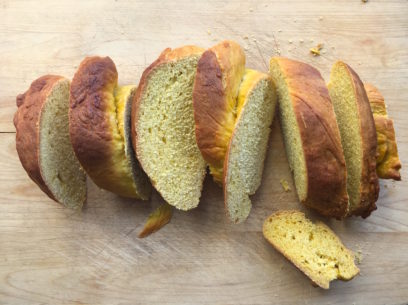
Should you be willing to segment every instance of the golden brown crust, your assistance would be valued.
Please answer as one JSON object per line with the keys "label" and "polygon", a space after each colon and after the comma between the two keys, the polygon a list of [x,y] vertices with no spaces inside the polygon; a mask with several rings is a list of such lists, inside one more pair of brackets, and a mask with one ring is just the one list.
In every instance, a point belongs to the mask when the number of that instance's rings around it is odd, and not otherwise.
{"label": "golden brown crust", "polygon": [[363,84],[359,77],[351,67],[344,63],[342,63],[346,68],[352,80],[357,100],[358,115],[360,119],[360,126],[363,158],[362,163],[362,173],[360,187],[360,203],[358,207],[349,213],[352,215],[361,216],[365,218],[369,216],[371,212],[377,209],[375,202],[377,201],[379,194],[379,186],[378,177],[376,171],[376,155],[377,143],[376,130],[373,115],[371,111],[370,104]]}
{"label": "golden brown crust", "polygon": [[[81,63],[72,81],[70,91],[70,109],[69,113],[70,125],[70,136],[76,156],[85,170],[90,176],[100,187],[110,189],[103,180],[99,181],[100,173],[101,169],[110,164],[110,156],[112,136],[106,112],[107,106],[105,102],[106,99],[105,92],[111,91],[112,93],[118,77],[115,65],[109,57],[102,58],[98,57],[87,57]],[[111,86],[112,90],[106,89]]]}
{"label": "golden brown crust", "polygon": [[234,128],[236,117],[235,109],[237,100],[238,88],[244,73],[245,63],[245,55],[241,48],[237,43],[230,41],[224,41],[208,50],[203,53],[198,63],[193,93],[193,102],[196,127],[195,132],[198,146],[205,160],[210,166],[211,172],[215,181],[222,183],[222,174],[224,161],[230,137]]}
{"label": "golden brown crust", "polygon": [[[139,85],[133,98],[132,106],[131,123],[132,144],[142,168],[144,168],[144,161],[138,148],[138,136],[137,132],[140,104],[151,75],[161,66],[166,64],[180,60],[187,57],[194,56],[194,55],[199,56],[203,53],[204,49],[196,46],[184,46],[179,48],[174,49],[166,48],[159,56],[149,67],[145,69],[142,75],[140,80]],[[155,185],[155,181],[151,181],[154,187]]]}
{"label": "golden brown crust", "polygon": [[61,76],[51,75],[46,75],[39,78],[32,83],[30,87],[25,93],[18,95],[16,100],[18,109],[14,116],[14,123],[16,130],[16,147],[21,163],[29,176],[40,188],[44,192],[52,199],[57,201],[47,186],[42,176],[39,158],[40,136],[40,119],[42,111],[48,96],[51,92],[54,86],[60,81],[65,78]]}
{"label": "golden brown crust", "polygon": [[89,176],[99,187],[125,197],[147,199],[145,192],[139,193],[132,175],[132,169],[126,159],[124,147],[124,139],[119,132],[117,113],[114,92],[117,86],[118,75],[114,62],[108,57],[95,57],[85,58],[81,63],[72,81],[70,92],[70,109],[69,113],[70,125],[70,137],[76,156]]}
{"label": "golden brown crust", "polygon": [[373,115],[377,134],[377,151],[376,164],[378,177],[384,179],[388,179],[401,180],[400,170],[401,164],[398,154],[398,152],[393,123],[393,120],[388,117],[384,98],[377,88],[370,84],[365,83],[364,85]]}
{"label": "golden brown crust", "polygon": [[341,218],[346,217],[348,206],[348,200],[346,180],[346,166],[341,141],[333,106],[325,83],[319,71],[307,64],[284,58],[275,58],[285,76],[299,128],[306,165],[308,186],[307,193],[307,199],[302,203],[316,210],[323,215],[332,217]]}

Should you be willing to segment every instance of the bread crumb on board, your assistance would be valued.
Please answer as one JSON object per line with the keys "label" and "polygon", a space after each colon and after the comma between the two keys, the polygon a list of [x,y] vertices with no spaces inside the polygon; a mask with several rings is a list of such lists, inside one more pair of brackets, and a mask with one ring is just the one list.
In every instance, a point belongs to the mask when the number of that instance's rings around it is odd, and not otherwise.
{"label": "bread crumb on board", "polygon": [[367,0],[361,0],[361,2],[366,3],[369,1]]}
{"label": "bread crumb on board", "polygon": [[289,192],[291,189],[288,183],[285,179],[280,179],[280,183],[282,186],[285,192]]}
{"label": "bread crumb on board", "polygon": [[362,263],[363,259],[363,256],[362,251],[360,248],[356,253],[355,251],[355,256],[356,262],[358,265]]}
{"label": "bread crumb on board", "polygon": [[312,56],[320,56],[321,54],[321,52],[320,52],[323,47],[323,44],[319,43],[317,46],[310,49],[310,53],[314,55]]}

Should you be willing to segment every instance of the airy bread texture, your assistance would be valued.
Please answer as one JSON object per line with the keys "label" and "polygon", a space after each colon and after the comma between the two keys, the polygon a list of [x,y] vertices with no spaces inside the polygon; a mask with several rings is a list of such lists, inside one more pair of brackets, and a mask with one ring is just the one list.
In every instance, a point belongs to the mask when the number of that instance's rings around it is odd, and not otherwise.
{"label": "airy bread texture", "polygon": [[276,103],[276,98],[275,87],[270,76],[266,74],[253,70],[247,69],[239,89],[237,108],[238,115],[226,155],[224,166],[224,195],[226,211],[231,221],[238,223],[244,221],[248,216],[252,205],[249,196],[255,193],[261,183],[264,161],[266,153],[270,131],[270,126],[273,120]]}
{"label": "airy bread texture", "polygon": [[135,86],[118,87],[118,75],[114,62],[108,57],[94,57],[85,58],[81,63],[72,81],[70,93],[70,110],[69,115],[71,140],[75,153],[86,172],[98,186],[121,196],[146,200],[150,197],[151,188],[148,178],[142,171],[136,159],[132,150],[130,139],[130,111],[132,96],[135,91]]}
{"label": "airy bread texture", "polygon": [[375,203],[378,198],[379,188],[378,178],[376,172],[376,154],[377,144],[376,131],[373,116],[364,86],[357,74],[346,64],[339,61],[333,65],[330,76],[330,81],[328,85],[331,99],[332,99],[341,136],[341,139],[347,167],[347,190],[349,197],[349,214],[364,217],[368,217],[372,211],[376,209]]}
{"label": "airy bread texture", "polygon": [[232,41],[223,41],[204,52],[199,60],[194,84],[193,97],[195,124],[195,132],[198,146],[205,160],[209,165],[211,173],[215,181],[221,184],[223,181],[223,170],[225,157],[230,139],[234,128],[237,115],[236,108],[239,88],[245,69],[245,55],[241,47],[236,43]]}
{"label": "airy bread texture", "polygon": [[143,73],[137,92],[133,100],[132,119],[132,130],[133,144],[139,160],[143,168],[157,190],[169,204],[183,210],[188,210],[196,207],[199,203],[206,166],[205,162],[199,150],[195,139],[192,94],[197,63],[203,51],[202,49],[194,46],[187,46],[172,50],[167,48],[155,62],[150,65]]}
{"label": "airy bread texture", "polygon": [[69,103],[69,81],[61,76],[47,75],[34,81],[26,92],[17,97],[17,103],[18,109],[14,117],[14,124],[16,128],[16,147],[21,163],[31,179],[52,199],[70,208],[77,209],[81,208],[86,199],[86,176],[74,154],[69,137],[68,115]]}
{"label": "airy bread texture", "polygon": [[329,289],[330,281],[337,279],[344,280],[350,280],[360,272],[354,261],[354,256],[353,252],[346,248],[331,229],[321,222],[314,223],[307,219],[303,213],[298,211],[280,211],[273,214],[266,219],[263,226],[263,235],[272,245],[316,284],[322,288]]}
{"label": "airy bread texture", "polygon": [[318,71],[309,65],[285,58],[275,57],[270,60],[270,72],[277,88],[279,112],[286,151],[290,167],[293,172],[295,184],[299,200],[307,206],[316,210],[323,215],[339,218],[346,217],[348,209],[348,198],[346,188],[346,167],[338,128],[334,111],[325,82]]}
{"label": "airy bread texture", "polygon": [[365,83],[364,85],[373,115],[377,134],[377,146],[376,169],[378,177],[384,179],[388,179],[401,180],[400,172],[401,164],[398,154],[394,128],[393,124],[393,120],[389,118],[386,110],[386,106],[384,98],[377,88],[370,84]]}

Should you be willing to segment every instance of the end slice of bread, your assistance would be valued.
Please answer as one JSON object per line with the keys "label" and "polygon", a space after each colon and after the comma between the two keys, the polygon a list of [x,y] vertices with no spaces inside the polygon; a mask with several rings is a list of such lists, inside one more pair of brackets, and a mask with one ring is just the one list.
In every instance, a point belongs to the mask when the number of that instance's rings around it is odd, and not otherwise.
{"label": "end slice of bread", "polygon": [[17,97],[17,103],[18,109],[14,118],[14,122],[16,129],[16,148],[23,166],[32,180],[52,199],[57,201],[70,208],[77,209],[81,208],[86,199],[86,177],[73,151],[69,137],[68,111],[69,107],[69,91],[70,83],[68,79],[60,76],[46,75],[34,81],[26,92]]}
{"label": "end slice of bread", "polygon": [[316,210],[323,215],[339,218],[346,217],[348,209],[348,199],[346,187],[346,166],[340,138],[340,134],[331,100],[325,83],[319,71],[307,64],[285,58],[275,57],[270,60],[270,72],[277,88],[280,120],[288,161],[294,176],[294,180],[299,200],[307,206]]}
{"label": "end slice of bread", "polygon": [[188,210],[196,207],[199,203],[206,166],[205,162],[197,146],[194,130],[194,120],[192,94],[197,63],[203,51],[202,49],[194,46],[187,46],[172,50],[167,48],[155,62],[150,65],[143,73],[138,89],[133,101],[132,118],[132,135],[134,148],[141,164],[156,189],[170,205],[183,210]]}
{"label": "end slice of bread", "polygon": [[121,196],[140,199],[148,199],[151,188],[148,178],[142,171],[129,148],[130,144],[129,137],[130,121],[129,117],[131,112],[129,108],[134,91],[133,87],[122,88],[118,86],[118,75],[115,64],[109,57],[95,57],[85,58],[81,63],[72,81],[70,93],[70,136],[75,153],[84,169],[96,185]]}
{"label": "end slice of bread", "polygon": [[223,170],[225,157],[229,142],[234,128],[237,115],[236,108],[239,88],[245,69],[245,55],[241,47],[236,43],[232,41],[223,41],[204,52],[198,62],[194,86],[193,97],[195,124],[195,132],[198,146],[204,158],[209,165],[210,171],[214,180],[221,185],[223,181]]}
{"label": "end slice of bread", "polygon": [[346,162],[347,170],[347,190],[349,197],[350,204],[349,209],[349,214],[364,217],[368,217],[372,211],[376,209],[375,203],[378,198],[379,190],[378,178],[376,172],[376,156],[377,142],[376,131],[373,117],[367,95],[362,82],[356,73],[346,64],[339,61],[333,65],[330,76],[330,80],[328,87],[334,107],[341,136],[341,140]]}
{"label": "end slice of bread", "polygon": [[354,253],[345,247],[341,241],[331,229],[321,222],[314,223],[305,217],[304,213],[294,210],[292,211],[280,211],[273,214],[266,219],[263,226],[263,235],[272,245],[316,284],[322,288],[329,289],[330,282],[335,279],[346,280],[350,280],[358,274],[359,270],[354,261]]}
{"label": "end slice of bread", "polygon": [[266,154],[271,125],[274,115],[276,103],[276,95],[274,85],[270,76],[266,74],[253,70],[247,69],[239,89],[237,108],[238,116],[226,155],[224,166],[224,197],[226,210],[230,220],[236,223],[244,221],[248,216],[252,205],[249,196],[255,193],[261,183],[264,161]]}
{"label": "end slice of bread", "polygon": [[370,84],[365,83],[364,85],[373,115],[377,134],[377,146],[376,169],[378,177],[384,179],[388,179],[401,180],[400,170],[401,168],[401,162],[399,158],[393,122],[388,116],[384,97],[376,87]]}

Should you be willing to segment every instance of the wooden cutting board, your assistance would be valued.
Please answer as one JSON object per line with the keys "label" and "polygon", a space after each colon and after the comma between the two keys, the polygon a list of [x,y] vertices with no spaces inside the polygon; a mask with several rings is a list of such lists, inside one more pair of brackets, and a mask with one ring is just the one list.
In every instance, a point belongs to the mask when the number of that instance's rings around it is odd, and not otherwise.
{"label": "wooden cutting board", "polygon": [[[0,8],[0,304],[406,304],[408,300],[408,143],[408,92],[408,2],[404,0],[377,0],[299,1],[146,1],[105,0],[81,1],[33,1],[1,0]],[[247,66],[266,71],[270,56],[278,54],[307,62],[317,67],[327,79],[331,65],[339,58],[353,66],[363,80],[376,84],[386,97],[389,114],[394,118],[400,154],[403,163],[402,182],[382,181],[378,209],[367,219],[354,218],[343,221],[325,220],[350,248],[361,253],[361,275],[350,282],[333,282],[329,291],[312,287],[310,281],[279,254],[263,239],[261,231],[263,220],[272,212],[281,209],[303,209],[297,201],[277,122],[274,123],[262,186],[253,198],[253,210],[248,220],[240,225],[229,224],[224,215],[222,191],[207,177],[200,206],[191,212],[176,212],[170,224],[161,231],[146,239],[138,239],[137,235],[149,213],[163,201],[156,192],[148,203],[123,199],[98,189],[90,182],[89,199],[81,214],[64,209],[44,195],[28,177],[20,165],[15,149],[15,138],[12,120],[15,109],[15,96],[27,89],[33,79],[48,73],[59,74],[71,77],[81,60],[88,55],[108,55],[116,62],[121,84],[137,83],[144,68],[155,59],[164,48],[192,44],[208,47],[224,39],[234,39],[247,50]],[[321,56],[313,57],[308,50],[320,43],[324,45]],[[292,191],[285,193],[279,182],[281,178],[289,181]]]}

